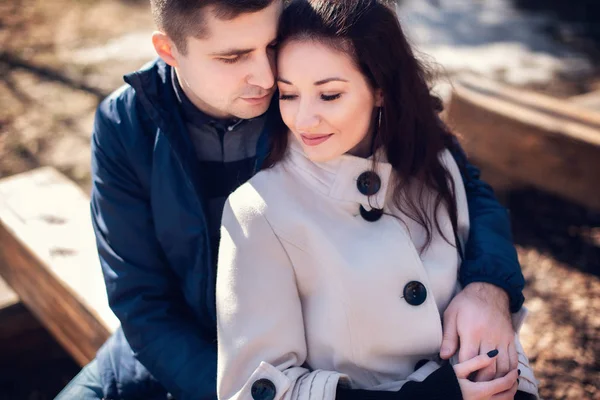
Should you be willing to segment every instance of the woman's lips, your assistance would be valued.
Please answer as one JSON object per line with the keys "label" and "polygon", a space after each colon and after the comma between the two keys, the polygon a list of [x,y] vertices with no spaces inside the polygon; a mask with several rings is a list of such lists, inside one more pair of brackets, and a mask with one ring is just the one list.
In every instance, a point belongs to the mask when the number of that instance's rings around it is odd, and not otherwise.
{"label": "woman's lips", "polygon": [[334,134],[313,134],[309,135],[305,134],[300,134],[301,138],[305,145],[310,146],[316,146],[328,140]]}

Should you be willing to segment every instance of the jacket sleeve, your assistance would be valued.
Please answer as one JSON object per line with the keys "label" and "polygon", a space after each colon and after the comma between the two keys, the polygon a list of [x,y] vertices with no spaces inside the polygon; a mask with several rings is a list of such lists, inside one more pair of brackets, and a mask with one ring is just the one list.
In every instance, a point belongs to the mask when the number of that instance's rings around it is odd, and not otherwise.
{"label": "jacket sleeve", "polygon": [[219,400],[250,400],[254,399],[277,400],[334,400],[341,373],[321,370],[311,371],[303,366],[307,357],[304,322],[293,267],[282,244],[256,205],[248,201],[248,194],[237,191],[227,201],[223,215],[216,290],[218,346],[217,392]]}
{"label": "jacket sleeve", "polygon": [[124,122],[116,114],[114,102],[104,101],[97,111],[92,140],[92,172],[93,186],[91,198],[91,211],[98,249],[107,289],[110,306],[120,320],[126,337],[139,361],[179,400],[216,399],[216,344],[202,337],[201,330],[185,302],[176,278],[168,265],[156,238],[148,192],[143,190],[131,164],[128,151],[135,151],[122,144],[123,127],[118,125]]}
{"label": "jacket sleeve", "polygon": [[459,278],[463,287],[473,282],[485,282],[493,284],[505,290],[509,297],[511,313],[520,309],[524,301],[522,291],[524,287],[524,279],[513,242],[510,223],[507,211],[497,200],[491,187],[480,179],[480,170],[469,163],[465,154],[455,138],[451,151],[458,164],[464,166],[462,173],[466,191],[470,220],[470,230]]}

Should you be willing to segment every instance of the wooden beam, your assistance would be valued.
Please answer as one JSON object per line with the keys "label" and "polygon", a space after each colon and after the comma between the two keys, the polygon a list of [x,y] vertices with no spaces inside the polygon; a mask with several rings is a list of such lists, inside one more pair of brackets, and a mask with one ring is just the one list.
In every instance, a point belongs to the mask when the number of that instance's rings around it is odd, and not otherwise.
{"label": "wooden beam", "polygon": [[576,96],[570,97],[568,101],[579,106],[594,110],[595,111],[600,112],[600,89],[584,94]]}
{"label": "wooden beam", "polygon": [[[10,288],[4,280],[0,276],[0,310],[8,308],[19,303],[19,299],[17,294]],[[1,325],[1,320],[0,323]]]}
{"label": "wooden beam", "polygon": [[560,100],[522,90],[510,88],[482,78],[463,77],[457,81],[445,118],[450,127],[462,136],[462,145],[475,162],[483,167],[505,175],[510,179],[535,186],[594,209],[600,209],[600,121],[600,114]]}
{"label": "wooden beam", "polygon": [[0,180],[0,274],[17,294],[21,300],[63,347],[80,365],[84,365],[94,358],[97,350],[118,326],[118,321],[108,306],[104,282],[99,264],[90,218],[88,198],[76,185],[54,169],[46,167]]}
{"label": "wooden beam", "polygon": [[[16,337],[16,336],[29,328],[28,321],[23,319],[23,315],[29,314],[22,304],[21,304],[17,295],[7,284],[1,277],[0,280],[0,351],[5,349],[7,341]],[[0,354],[4,354],[4,352],[0,352]]]}

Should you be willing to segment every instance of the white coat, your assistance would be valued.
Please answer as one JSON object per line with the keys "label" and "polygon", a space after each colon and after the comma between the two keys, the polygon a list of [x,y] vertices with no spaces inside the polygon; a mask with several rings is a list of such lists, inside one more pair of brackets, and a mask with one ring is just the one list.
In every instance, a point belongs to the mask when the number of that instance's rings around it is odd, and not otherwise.
{"label": "white coat", "polygon": [[[223,215],[217,282],[218,367],[217,388],[219,400],[252,399],[252,391],[266,381],[274,388],[275,400],[334,400],[339,379],[354,388],[381,390],[398,390],[408,380],[422,381],[440,365],[435,361],[442,341],[442,314],[459,288],[457,278],[460,261],[450,220],[446,208],[440,207],[438,217],[445,239],[433,225],[431,245],[423,252],[418,253],[425,241],[425,229],[392,205],[393,173],[390,163],[378,162],[373,169],[373,161],[348,155],[323,163],[312,162],[304,154],[300,145],[290,136],[290,147],[285,159],[273,168],[260,172],[229,197]],[[463,244],[468,238],[469,222],[466,194],[459,170],[448,150],[439,155],[454,182],[458,214],[458,237]],[[369,198],[357,189],[361,173],[374,169],[382,182],[379,191]],[[520,354],[521,382],[532,383],[528,392],[538,393],[524,354]],[[364,209],[383,208],[385,213],[378,221],[366,222],[359,211],[361,204]],[[433,210],[433,193],[426,192],[428,209]],[[432,360],[415,372],[415,365],[422,359]]]}

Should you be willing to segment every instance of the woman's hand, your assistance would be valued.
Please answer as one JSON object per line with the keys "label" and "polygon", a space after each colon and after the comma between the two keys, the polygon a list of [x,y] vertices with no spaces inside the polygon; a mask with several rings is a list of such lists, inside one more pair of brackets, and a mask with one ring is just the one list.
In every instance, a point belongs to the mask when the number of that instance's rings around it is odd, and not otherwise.
{"label": "woman's hand", "polygon": [[495,359],[498,354],[497,349],[486,354],[483,354],[466,361],[457,364],[453,367],[459,383],[464,400],[488,400],[513,399],[517,391],[518,381],[518,370],[514,369],[504,376],[490,381],[482,382],[474,382],[468,379],[470,375],[482,369],[484,369],[496,361]]}

